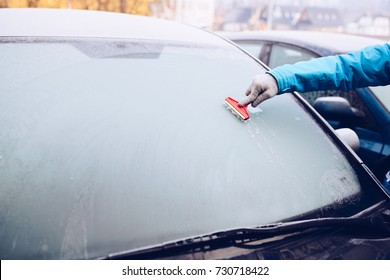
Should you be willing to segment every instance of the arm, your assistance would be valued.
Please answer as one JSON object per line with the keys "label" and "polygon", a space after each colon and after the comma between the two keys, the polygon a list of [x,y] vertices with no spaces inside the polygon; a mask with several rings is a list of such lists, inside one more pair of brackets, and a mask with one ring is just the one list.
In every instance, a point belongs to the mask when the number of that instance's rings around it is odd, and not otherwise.
{"label": "arm", "polygon": [[390,84],[390,43],[368,47],[359,51],[341,55],[325,57],[297,63],[293,65],[286,65],[275,68],[268,72],[276,79],[278,86],[278,92],[281,93],[294,91],[305,92],[317,90],[326,90],[335,89],[347,91],[356,88],[370,86],[376,86]]}
{"label": "arm", "polygon": [[254,108],[265,100],[279,94],[295,91],[304,92],[320,90],[343,90],[348,91],[355,88],[370,86],[377,86],[390,84],[390,43],[368,47],[359,51],[341,55],[324,57],[298,63],[291,65],[285,65],[277,67],[269,71],[265,74],[259,75],[255,77],[246,92],[246,97],[239,101],[239,105],[245,105],[251,103]]}

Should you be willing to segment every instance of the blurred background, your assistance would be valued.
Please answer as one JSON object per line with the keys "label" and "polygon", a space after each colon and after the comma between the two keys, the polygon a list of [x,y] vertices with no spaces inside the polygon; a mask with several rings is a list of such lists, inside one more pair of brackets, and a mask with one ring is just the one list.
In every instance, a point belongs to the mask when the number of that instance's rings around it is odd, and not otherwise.
{"label": "blurred background", "polygon": [[102,10],[142,15],[173,20],[186,23],[215,31],[273,30],[289,29],[302,30],[314,30],[347,33],[390,39],[390,1],[386,0],[261,0],[0,0],[0,8],[15,7],[32,7]]}

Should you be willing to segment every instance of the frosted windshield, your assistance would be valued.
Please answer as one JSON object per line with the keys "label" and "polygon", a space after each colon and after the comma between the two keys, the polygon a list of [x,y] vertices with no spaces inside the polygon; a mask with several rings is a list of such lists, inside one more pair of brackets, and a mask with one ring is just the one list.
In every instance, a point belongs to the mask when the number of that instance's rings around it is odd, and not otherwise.
{"label": "frosted windshield", "polygon": [[225,97],[241,98],[253,76],[264,71],[263,67],[234,47],[218,48],[155,42],[48,41],[8,42],[0,46],[0,87],[0,141],[0,184],[1,258],[89,258],[231,228],[254,226],[293,217],[321,208],[350,204],[361,189],[357,175],[343,155],[291,95],[285,94],[264,103],[256,109],[250,108],[251,118],[245,123],[238,120],[222,105]]}

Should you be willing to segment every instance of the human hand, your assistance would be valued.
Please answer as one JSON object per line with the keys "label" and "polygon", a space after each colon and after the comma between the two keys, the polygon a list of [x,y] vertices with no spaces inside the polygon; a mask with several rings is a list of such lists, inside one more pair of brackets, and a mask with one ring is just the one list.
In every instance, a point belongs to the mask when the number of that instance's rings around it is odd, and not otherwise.
{"label": "human hand", "polygon": [[262,74],[255,76],[251,84],[245,93],[246,97],[239,101],[238,103],[241,107],[251,103],[252,107],[256,107],[262,102],[278,94],[278,87],[277,83],[275,79],[272,75],[268,74]]}

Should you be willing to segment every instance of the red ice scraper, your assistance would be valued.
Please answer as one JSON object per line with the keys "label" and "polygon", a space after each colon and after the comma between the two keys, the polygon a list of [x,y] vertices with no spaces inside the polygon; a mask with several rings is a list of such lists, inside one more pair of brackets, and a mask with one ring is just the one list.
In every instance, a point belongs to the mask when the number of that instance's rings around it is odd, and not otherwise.
{"label": "red ice scraper", "polygon": [[240,119],[244,121],[248,119],[249,119],[250,116],[247,110],[248,105],[242,106],[239,105],[237,100],[234,99],[230,97],[227,97],[225,100],[225,104],[229,110],[231,110],[233,114],[237,116]]}

